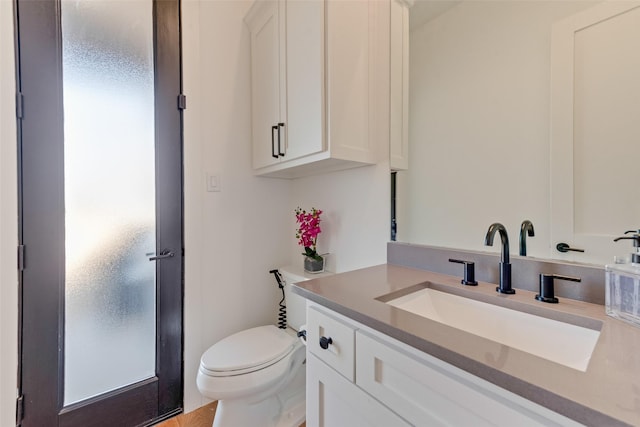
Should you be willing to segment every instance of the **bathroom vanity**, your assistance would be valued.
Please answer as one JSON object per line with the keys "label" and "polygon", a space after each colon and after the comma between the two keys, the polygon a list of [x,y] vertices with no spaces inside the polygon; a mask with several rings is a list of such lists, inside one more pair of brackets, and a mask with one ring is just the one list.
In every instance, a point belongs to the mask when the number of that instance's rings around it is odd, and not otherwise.
{"label": "bathroom vanity", "polygon": [[[294,291],[307,299],[307,426],[350,425],[506,425],[640,425],[640,354],[640,329],[606,316],[602,305],[562,298],[560,304],[545,304],[534,300],[535,292],[518,289],[514,296],[495,293],[495,284],[480,282],[477,287],[464,287],[458,277],[390,264],[386,264],[308,281],[294,286]],[[494,323],[482,324],[485,312],[498,311]],[[471,312],[471,326],[455,323]],[[420,300],[425,292],[442,299]],[[491,329],[508,332],[485,335]],[[528,324],[539,322],[541,326],[526,329]],[[445,316],[437,318],[439,309]]]}

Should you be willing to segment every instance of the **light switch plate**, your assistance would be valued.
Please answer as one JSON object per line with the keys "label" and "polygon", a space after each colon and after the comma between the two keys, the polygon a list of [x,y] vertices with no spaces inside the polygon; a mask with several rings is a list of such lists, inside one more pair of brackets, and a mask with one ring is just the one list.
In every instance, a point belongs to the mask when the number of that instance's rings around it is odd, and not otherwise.
{"label": "light switch plate", "polygon": [[207,192],[220,192],[221,190],[221,179],[219,174],[215,174],[207,173]]}

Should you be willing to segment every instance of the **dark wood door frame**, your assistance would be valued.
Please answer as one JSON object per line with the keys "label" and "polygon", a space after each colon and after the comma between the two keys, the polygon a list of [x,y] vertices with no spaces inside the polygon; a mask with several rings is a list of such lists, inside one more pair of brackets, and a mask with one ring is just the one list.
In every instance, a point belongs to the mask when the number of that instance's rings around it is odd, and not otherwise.
{"label": "dark wood door frame", "polygon": [[[156,273],[162,281],[157,293],[157,356],[155,377],[71,406],[63,408],[64,298],[65,264],[64,222],[64,148],[62,82],[62,45],[60,25],[60,2],[55,0],[15,0],[18,105],[19,167],[19,242],[24,251],[23,268],[20,273],[20,347],[19,384],[24,411],[21,423],[25,427],[60,426],[111,426],[140,425],[181,411],[183,396],[183,246],[182,97],[179,0],[154,0],[154,24],[156,128],[157,253],[166,247],[176,250],[175,264],[157,262]],[[127,413],[128,421],[122,423],[117,416]]]}

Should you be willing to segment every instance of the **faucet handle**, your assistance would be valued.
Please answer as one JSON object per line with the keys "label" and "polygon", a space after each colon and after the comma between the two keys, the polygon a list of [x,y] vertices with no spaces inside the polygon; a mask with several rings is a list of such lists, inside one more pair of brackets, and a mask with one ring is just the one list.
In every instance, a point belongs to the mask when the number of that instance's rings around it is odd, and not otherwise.
{"label": "faucet handle", "polygon": [[478,282],[475,279],[475,266],[474,262],[470,261],[455,259],[449,259],[449,262],[464,264],[464,278],[460,281],[464,285],[473,286],[477,286]]}
{"label": "faucet handle", "polygon": [[640,234],[635,234],[632,236],[624,236],[613,239],[614,242],[616,242],[620,240],[632,240],[634,241],[633,244],[634,247],[640,247]]}
{"label": "faucet handle", "polygon": [[581,278],[577,277],[555,274],[546,274],[542,273],[539,277],[539,293],[534,298],[540,301],[550,303],[557,303],[560,301],[554,295],[554,279],[566,280],[568,281],[581,282]]}
{"label": "faucet handle", "polygon": [[562,275],[558,274],[540,274],[540,278],[541,282],[544,279],[553,281],[553,279],[567,280],[568,281],[581,282],[581,278],[579,277]]}

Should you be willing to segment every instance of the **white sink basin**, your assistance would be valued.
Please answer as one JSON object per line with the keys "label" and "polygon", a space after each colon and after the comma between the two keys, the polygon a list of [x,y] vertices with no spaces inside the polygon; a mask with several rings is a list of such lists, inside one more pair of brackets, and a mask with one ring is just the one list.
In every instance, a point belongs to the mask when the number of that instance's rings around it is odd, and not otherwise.
{"label": "white sink basin", "polygon": [[580,371],[586,371],[591,356],[601,331],[491,304],[425,287],[400,297],[385,302],[398,308],[467,332],[552,361]]}

